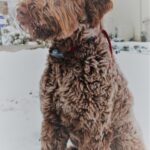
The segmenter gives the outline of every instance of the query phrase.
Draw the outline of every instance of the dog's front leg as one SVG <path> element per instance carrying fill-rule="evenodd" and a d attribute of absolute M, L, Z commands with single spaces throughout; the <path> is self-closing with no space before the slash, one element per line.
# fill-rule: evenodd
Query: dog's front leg
<path fill-rule="evenodd" d="M 78 150 L 110 150 L 111 141 L 111 137 L 108 137 L 107 141 L 103 136 L 103 135 L 98 132 L 94 134 L 85 133 L 83 137 L 82 135 L 82 139 L 80 139 L 79 147 Z"/>
<path fill-rule="evenodd" d="M 41 140 L 41 146 L 42 146 L 41 150 L 65 150 L 66 148 L 67 142 L 69 137 L 68 135 L 63 128 L 56 126 L 55 125 L 50 123 L 46 121 L 43 121 L 42 127 Z"/>

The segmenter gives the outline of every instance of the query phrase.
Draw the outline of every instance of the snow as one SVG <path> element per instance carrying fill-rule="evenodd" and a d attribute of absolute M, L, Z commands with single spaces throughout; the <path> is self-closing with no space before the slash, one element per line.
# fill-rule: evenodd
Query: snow
<path fill-rule="evenodd" d="M 38 49 L 36 50 L 24 50 L 17 52 L 9 53 L 11 52 L 0 51 L 0 66 L 1 70 L 0 73 L 0 104 L 0 150 L 40 150 L 40 132 L 42 117 L 40 112 L 39 91 L 39 81 L 42 73 L 45 66 L 47 54 L 48 53 L 47 49 Z M 116 56 L 117 60 L 122 70 L 129 82 L 129 86 L 135 98 L 135 104 L 134 108 L 137 119 L 141 127 L 143 134 L 144 139 L 147 147 L 147 150 L 150 149 L 149 140 L 149 119 L 149 108 L 148 110 L 150 97 L 149 93 L 150 87 L 149 75 L 150 65 L 150 55 L 145 55 L 137 53 L 122 52 Z"/>
<path fill-rule="evenodd" d="M 31 40 L 30 39 L 29 35 L 24 32 L 23 31 L 19 25 L 14 17 L 15 16 L 6 15 L 8 16 L 2 16 L 5 18 L 2 20 L 5 20 L 5 25 L 3 22 L 4 26 L 1 28 L 2 44 L 3 45 L 13 45 L 11 44 L 15 45 L 24 44 L 29 43 L 27 42 Z"/>
<path fill-rule="evenodd" d="M 40 111 L 39 96 L 39 82 L 41 74 L 43 70 L 46 58 L 47 50 L 41 49 L 43 50 L 31 51 L 23 51 L 16 53 L 0 52 L 0 66 L 1 70 L 0 75 L 0 92 L 1 90 L 0 97 L 0 149 L 5 150 L 36 150 L 40 149 L 40 140 L 39 142 L 40 135 L 41 115 Z"/>
<path fill-rule="evenodd" d="M 145 55 L 150 54 L 150 42 L 130 42 L 126 41 L 122 42 L 116 42 L 112 41 L 112 45 L 114 50 L 116 53 L 116 54 L 126 51 L 124 52 L 137 53 L 141 53 Z"/>
<path fill-rule="evenodd" d="M 10 15 L 2 16 L 4 15 L 0 16 L 5 19 L 1 19 L 0 17 L 0 42 L 1 42 L 3 46 L 19 45 L 23 45 L 27 44 L 28 45 L 32 45 L 33 43 L 37 45 L 44 44 L 46 43 L 39 40 L 33 41 L 29 35 L 28 33 L 24 32 L 24 31 L 14 16 L 15 15 Z"/>
<path fill-rule="evenodd" d="M 149 104 L 150 96 L 150 55 L 133 54 L 124 52 L 118 55 L 117 54 L 117 59 L 120 66 L 124 74 L 124 75 L 128 81 L 129 87 L 133 94 L 134 98 L 134 110 L 136 117 L 137 120 L 142 131 L 144 140 L 147 148 L 146 150 L 149 150 L 150 148 L 150 142 L 149 144 L 150 138 L 150 115 L 149 109 L 150 103 Z"/>

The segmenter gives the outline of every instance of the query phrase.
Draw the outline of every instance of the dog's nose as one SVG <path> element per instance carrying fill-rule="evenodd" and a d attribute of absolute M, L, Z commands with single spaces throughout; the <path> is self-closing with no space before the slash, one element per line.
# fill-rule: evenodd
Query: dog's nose
<path fill-rule="evenodd" d="M 23 12 L 19 7 L 17 10 L 17 17 L 23 17 L 27 14 L 24 12 Z"/>
<path fill-rule="evenodd" d="M 16 11 L 17 12 L 17 16 L 16 16 L 18 20 L 19 21 L 20 21 L 27 16 L 27 8 L 25 4 L 23 4 L 19 6 Z"/>
<path fill-rule="evenodd" d="M 17 16 L 16 16 L 18 20 L 19 22 L 20 20 L 20 19 L 24 18 L 26 16 L 25 12 L 23 12 L 19 7 L 17 10 Z"/>

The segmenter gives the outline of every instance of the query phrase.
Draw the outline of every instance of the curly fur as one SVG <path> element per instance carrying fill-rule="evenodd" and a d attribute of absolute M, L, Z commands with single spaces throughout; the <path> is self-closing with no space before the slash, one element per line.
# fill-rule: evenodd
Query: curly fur
<path fill-rule="evenodd" d="M 100 21 L 103 16 L 112 6 L 112 2 L 108 0 L 37 0 L 33 1 L 29 0 L 24 0 L 20 4 L 18 10 L 18 19 L 23 26 L 27 29 L 33 37 L 43 39 L 43 40 L 50 39 L 54 42 L 50 50 L 55 49 L 59 49 L 64 52 L 64 58 L 56 58 L 48 54 L 47 66 L 42 77 L 40 84 L 41 109 L 43 116 L 41 139 L 42 150 L 125 150 L 144 150 L 144 146 L 135 123 L 132 111 L 133 98 L 128 88 L 127 82 L 118 68 L 113 56 L 111 55 L 108 42 L 106 38 L 99 29 Z M 71 147 L 67 149 L 67 141 L 70 138 L 75 147 Z M 72 47 L 76 47 L 76 51 L 68 51 Z M 94 36 L 96 39 L 92 37 L 90 30 L 93 31 Z M 29 18 L 33 21 L 28 22 Z M 88 31 L 91 34 L 87 34 Z"/>

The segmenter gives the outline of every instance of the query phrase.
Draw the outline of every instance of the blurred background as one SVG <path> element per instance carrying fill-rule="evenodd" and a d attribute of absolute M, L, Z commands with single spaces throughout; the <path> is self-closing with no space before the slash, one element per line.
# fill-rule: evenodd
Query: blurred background
<path fill-rule="evenodd" d="M 46 58 L 48 54 L 48 48 L 46 43 L 39 41 L 32 41 L 29 35 L 23 32 L 19 27 L 15 17 L 15 12 L 17 0 L 0 0 L 0 150 L 40 150 L 40 132 L 42 116 L 41 118 L 39 99 L 39 82 L 46 63 Z M 150 0 L 124 0 L 126 1 L 114 0 L 114 9 L 105 16 L 103 23 L 109 34 L 112 41 L 112 45 L 114 50 L 114 54 L 119 65 L 129 83 L 129 87 L 131 90 L 135 99 L 134 106 L 134 111 L 141 130 L 141 134 L 144 140 L 146 146 L 146 150 L 150 150 L 150 113 L 149 109 L 150 103 Z"/>
<path fill-rule="evenodd" d="M 150 41 L 150 1 L 148 0 L 134 0 L 130 1 L 128 0 L 124 1 L 114 0 L 114 8 L 112 12 L 107 15 L 107 17 L 105 17 L 105 25 L 110 33 L 115 36 L 117 36 L 126 40 L 145 41 Z"/>
<path fill-rule="evenodd" d="M 109 13 L 107 15 L 104 20 L 104 24 L 111 36 L 113 36 L 121 38 L 125 40 L 144 41 L 150 41 L 150 1 L 148 0 L 136 0 L 128 1 L 130 0 L 125 1 L 121 1 L 113 0 L 114 5 L 114 9 Z M 15 11 L 16 5 L 19 0 L 0 0 L 0 14 L 3 15 L 8 19 L 6 16 L 9 14 L 11 16 L 9 16 L 14 22 L 15 20 Z"/>

